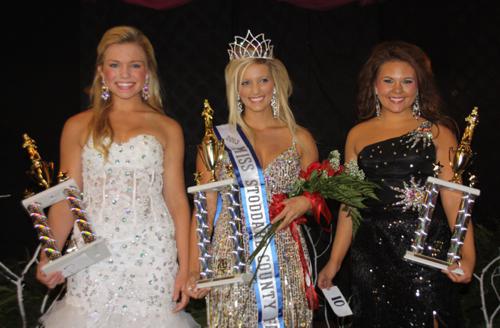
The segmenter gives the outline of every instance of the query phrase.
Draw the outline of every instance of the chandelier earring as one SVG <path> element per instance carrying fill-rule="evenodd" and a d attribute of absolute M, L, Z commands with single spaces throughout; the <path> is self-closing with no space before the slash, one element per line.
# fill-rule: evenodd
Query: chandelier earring
<path fill-rule="evenodd" d="M 110 93 L 109 88 L 106 84 L 104 78 L 101 81 L 101 98 L 105 101 L 106 101 L 110 98 L 111 94 Z"/>
<path fill-rule="evenodd" d="M 150 76 L 146 77 L 145 83 L 141 91 L 141 96 L 144 101 L 146 101 L 148 100 L 150 96 L 149 89 L 149 77 Z"/>
<path fill-rule="evenodd" d="M 417 94 L 415 98 L 415 100 L 412 107 L 412 113 L 416 120 L 417 119 L 421 116 L 421 115 L 419 95 L 417 91 Z"/>
<path fill-rule="evenodd" d="M 279 103 L 277 99 L 277 95 L 276 88 L 273 89 L 273 94 L 271 100 L 271 105 L 273 113 L 273 117 L 276 118 L 279 116 Z"/>
<path fill-rule="evenodd" d="M 237 98 L 237 104 L 238 112 L 241 114 L 243 111 L 244 110 L 243 105 L 241 101 L 240 95 L 238 93 Z"/>
<path fill-rule="evenodd" d="M 379 118 L 381 114 L 381 104 L 377 93 L 375 93 L 375 101 L 376 117 L 378 117 Z"/>

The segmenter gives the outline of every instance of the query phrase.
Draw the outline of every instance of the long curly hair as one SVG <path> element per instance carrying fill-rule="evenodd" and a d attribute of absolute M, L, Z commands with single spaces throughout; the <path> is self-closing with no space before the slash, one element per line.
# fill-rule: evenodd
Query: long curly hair
<path fill-rule="evenodd" d="M 433 123 L 440 123 L 446 126 L 452 130 L 456 130 L 456 126 L 450 118 L 442 114 L 441 110 L 443 103 L 434 79 L 430 60 L 426 53 L 416 45 L 401 41 L 387 41 L 378 44 L 374 47 L 368 59 L 363 66 L 359 74 L 358 81 L 359 89 L 357 99 L 357 117 L 362 121 L 372 118 L 376 115 L 376 97 L 374 84 L 380 68 L 384 63 L 392 61 L 400 61 L 408 63 L 415 70 L 417 81 L 420 104 L 421 116 L 425 119 Z"/>

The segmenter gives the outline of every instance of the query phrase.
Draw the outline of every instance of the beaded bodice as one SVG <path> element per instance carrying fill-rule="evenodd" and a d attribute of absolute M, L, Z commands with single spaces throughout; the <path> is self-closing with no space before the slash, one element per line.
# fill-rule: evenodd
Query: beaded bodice
<path fill-rule="evenodd" d="M 301 168 L 300 165 L 300 158 L 296 148 L 295 140 L 292 145 L 273 160 L 264 170 L 264 177 L 268 196 L 278 193 L 289 193 L 293 184 L 297 178 Z"/>

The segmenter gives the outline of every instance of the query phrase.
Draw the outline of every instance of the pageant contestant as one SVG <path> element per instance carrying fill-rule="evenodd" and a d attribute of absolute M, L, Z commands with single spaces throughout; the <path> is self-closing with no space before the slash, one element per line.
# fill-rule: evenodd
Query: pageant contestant
<path fill-rule="evenodd" d="M 244 217 L 243 235 L 246 257 L 255 247 L 256 226 L 262 227 L 270 221 L 268 207 L 274 194 L 289 192 L 301 169 L 305 169 L 310 163 L 317 160 L 318 155 L 315 143 L 309 132 L 296 124 L 288 102 L 291 91 L 291 82 L 284 64 L 273 56 L 273 47 L 263 34 L 255 36 L 248 32 L 245 38 L 236 37 L 229 50 L 229 62 L 225 70 L 226 91 L 229 110 L 229 124 L 216 127 L 216 133 L 226 141 L 227 152 L 224 159 L 227 164 L 231 163 L 245 185 L 240 185 L 241 205 L 251 203 L 256 206 L 240 207 Z M 255 281 L 251 287 L 245 283 L 210 289 L 207 302 L 210 327 L 257 327 L 261 326 L 310 327 L 312 320 L 312 312 L 308 303 L 302 258 L 309 262 L 306 245 L 300 228 L 295 227 L 296 239 L 292 235 L 290 222 L 312 208 L 309 201 L 304 195 L 285 200 L 284 209 L 274 219 L 284 221 L 263 257 Z M 213 227 L 213 249 L 214 269 L 216 276 L 231 272 L 233 262 L 230 218 L 225 201 Z M 190 267 L 196 272 L 187 288 L 193 297 L 203 297 L 209 291 L 195 289 L 193 282 L 199 275 L 198 254 L 190 256 Z M 215 212 L 216 199 L 215 194 L 207 196 L 209 213 Z M 198 157 L 197 169 L 206 179 L 209 175 Z M 255 271 L 255 267 L 247 263 L 247 272 Z M 235 149 L 230 145 L 236 143 L 245 147 Z M 223 169 L 219 174 L 219 179 L 226 178 Z M 193 245 L 192 249 L 196 254 L 197 248 Z"/>
<path fill-rule="evenodd" d="M 91 91 L 92 108 L 70 118 L 65 124 L 61 139 L 61 169 L 77 182 L 83 191 L 86 210 L 97 235 L 106 238 L 112 256 L 68 278 L 66 296 L 48 313 L 41 318 L 45 327 L 151 327 L 192 327 L 197 325 L 190 316 L 182 311 L 190 298 L 182 292 L 188 276 L 189 207 L 185 193 L 183 177 L 183 158 L 184 152 L 183 135 L 179 125 L 163 113 L 156 61 L 152 45 L 143 33 L 133 27 L 122 26 L 109 29 L 103 36 L 97 48 L 96 69 Z M 60 248 L 73 228 L 73 220 L 65 203 L 52 206 L 49 216 L 51 226 Z M 47 275 L 38 270 L 36 277 L 50 288 L 64 281 L 60 272 Z M 38 269 L 46 263 L 46 258 L 42 257 Z"/>
<path fill-rule="evenodd" d="M 382 43 L 375 47 L 359 75 L 358 116 L 362 122 L 350 130 L 345 146 L 346 160 L 357 159 L 368 180 L 375 182 L 382 187 L 378 194 L 380 201 L 367 202 L 368 208 L 362 212 L 363 220 L 352 244 L 352 270 L 354 321 L 354 327 L 460 327 L 460 307 L 453 283 L 465 283 L 470 282 L 475 263 L 475 254 L 472 226 L 468 231 L 462 251 L 462 259 L 459 263 L 465 274 L 461 276 L 450 272 L 456 265 L 443 272 L 404 261 L 403 256 L 410 247 L 418 222 L 418 195 L 422 193 L 426 177 L 434 175 L 435 162 L 443 164 L 439 178 L 450 181 L 453 173 L 449 164 L 449 150 L 457 146 L 450 121 L 440 113 L 440 98 L 434 82 L 429 60 L 425 53 L 415 45 L 396 41 Z M 433 241 L 431 252 L 436 257 L 446 258 L 451 232 L 461 199 L 459 192 L 441 189 L 440 193 L 441 203 L 436 210 L 427 241 Z M 339 268 L 352 240 L 352 222 L 341 210 L 330 260 L 320 274 L 317 282 L 321 288 L 328 287 Z"/>

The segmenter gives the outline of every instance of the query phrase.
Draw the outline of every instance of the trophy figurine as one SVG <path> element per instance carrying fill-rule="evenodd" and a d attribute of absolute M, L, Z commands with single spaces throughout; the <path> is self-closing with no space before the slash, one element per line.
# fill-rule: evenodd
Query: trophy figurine
<path fill-rule="evenodd" d="M 188 188 L 188 193 L 194 194 L 195 217 L 197 221 L 197 230 L 201 281 L 196 282 L 198 288 L 216 287 L 234 283 L 249 281 L 250 275 L 245 273 L 245 266 L 242 233 L 241 235 L 242 223 L 239 200 L 239 189 L 232 174 L 232 166 L 223 164 L 223 158 L 225 150 L 223 140 L 219 140 L 215 134 L 212 123 L 214 110 L 210 107 L 208 100 L 205 100 L 202 115 L 204 119 L 205 131 L 201 143 L 198 147 L 198 151 L 209 175 L 209 182 L 205 184 L 200 184 L 201 172 L 194 173 L 196 185 Z M 224 276 L 216 276 L 213 268 L 212 257 L 210 253 L 211 233 L 208 222 L 208 215 L 206 199 L 206 192 L 217 192 L 226 199 L 231 217 L 231 226 L 233 246 L 233 258 L 232 273 Z M 227 178 L 222 180 L 217 179 L 217 170 L 225 170 Z"/>
<path fill-rule="evenodd" d="M 453 172 L 453 176 L 451 181 L 447 181 L 433 177 L 428 177 L 425 186 L 425 194 L 422 206 L 419 213 L 419 224 L 415 234 L 415 238 L 411 247 L 411 251 L 406 252 L 404 259 L 435 268 L 444 269 L 460 260 L 461 256 L 460 254 L 470 220 L 472 210 L 475 200 L 480 194 L 480 190 L 472 187 L 475 181 L 471 181 L 471 186 L 466 186 L 462 184 L 462 174 L 470 163 L 472 156 L 471 143 L 474 129 L 479 122 L 478 117 L 478 108 L 475 106 L 471 113 L 465 120 L 468 123 L 460 142 L 452 157 L 450 151 L 450 162 Z M 427 234 L 438 196 L 439 188 L 447 188 L 458 191 L 462 193 L 462 198 L 454 227 L 446 260 L 437 259 L 429 256 L 423 255 Z M 459 274 L 463 274 L 462 268 L 456 268 L 453 272 Z"/>
<path fill-rule="evenodd" d="M 22 203 L 32 219 L 42 250 L 50 261 L 42 268 L 42 272 L 49 273 L 60 270 L 65 277 L 70 276 L 95 263 L 110 256 L 110 253 L 103 239 L 97 238 L 93 231 L 91 226 L 87 219 L 85 210 L 81 206 L 82 199 L 80 191 L 75 181 L 66 177 L 62 172 L 58 174 L 58 184 L 53 186 L 52 179 L 54 164 L 50 162 L 44 162 L 38 152 L 35 141 L 24 133 L 22 147 L 26 149 L 32 163 L 29 174 L 44 191 L 37 194 L 29 193 Z M 85 245 L 64 255 L 58 248 L 45 214 L 43 209 L 63 200 L 67 200 L 72 214 Z"/>

